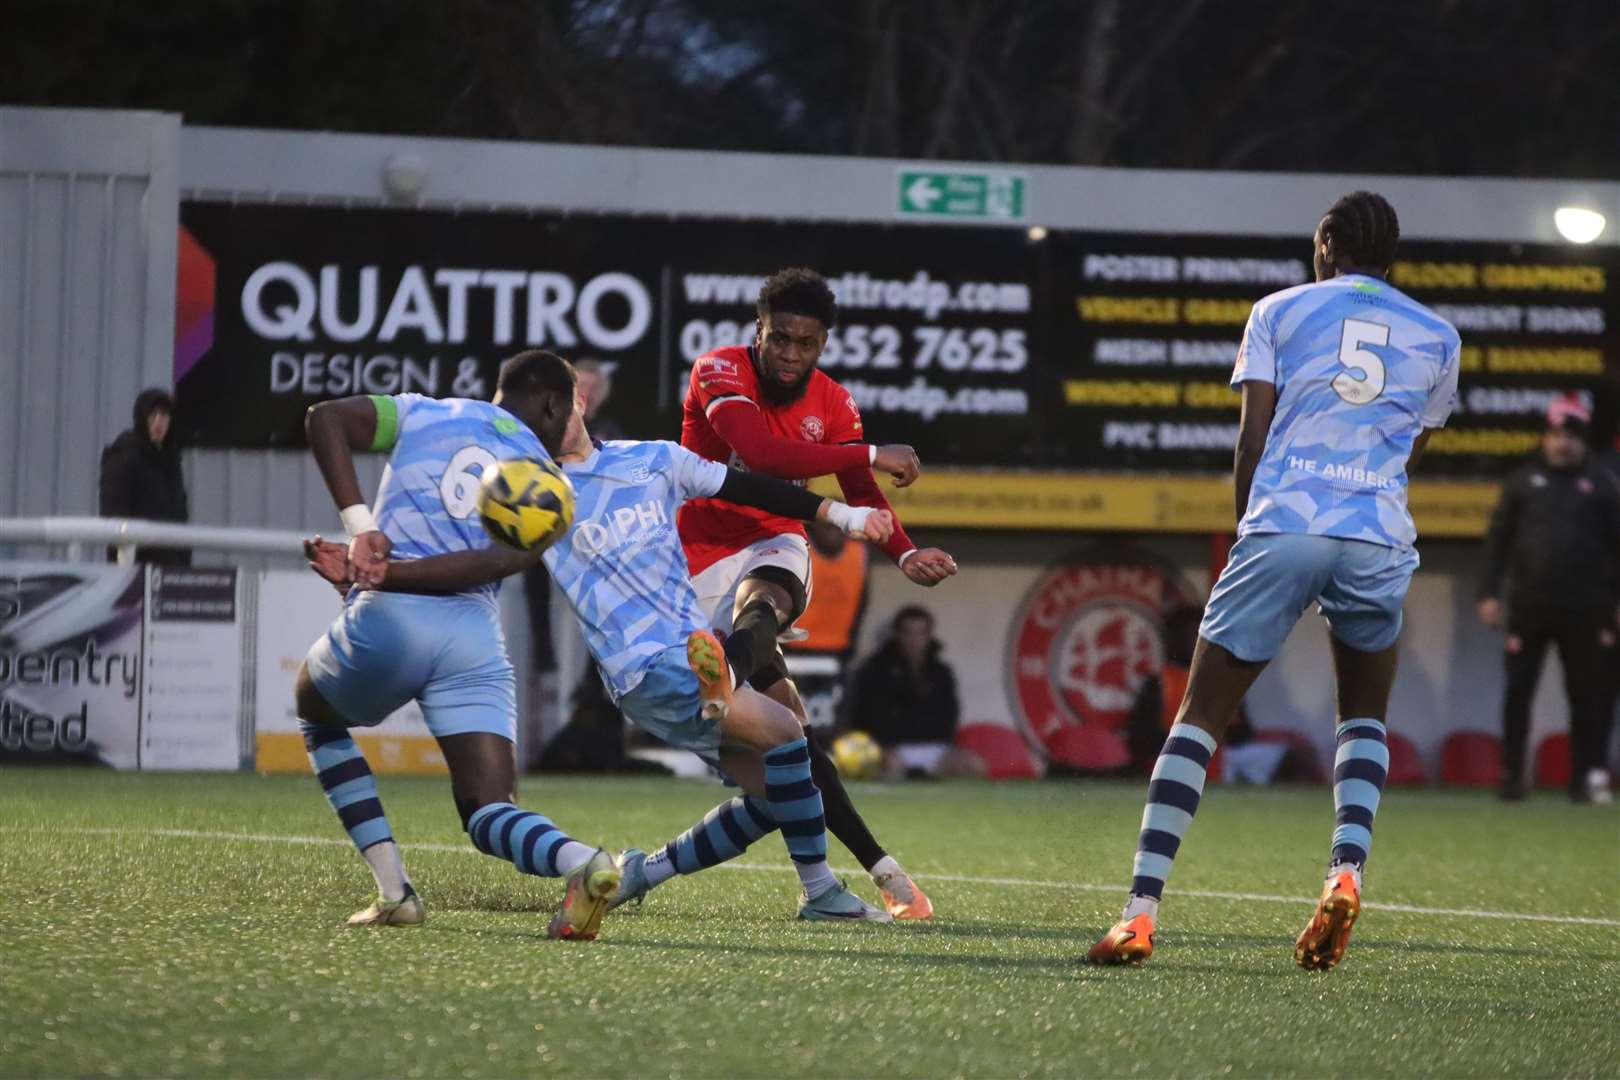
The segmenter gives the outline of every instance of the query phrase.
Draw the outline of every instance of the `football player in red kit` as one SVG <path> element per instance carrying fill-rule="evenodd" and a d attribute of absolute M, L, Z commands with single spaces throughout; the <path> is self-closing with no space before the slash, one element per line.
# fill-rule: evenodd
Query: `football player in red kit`
<path fill-rule="evenodd" d="M 821 275 L 808 269 L 787 269 L 769 278 L 759 292 L 755 345 L 720 348 L 700 357 L 694 365 L 684 405 L 681 445 L 708 459 L 802 483 L 812 477 L 834 474 L 850 504 L 891 510 L 874 477 L 873 469 L 889 474 L 900 487 L 915 481 L 920 465 L 911 446 L 866 444 L 860 415 L 851 394 L 816 366 L 836 316 L 835 296 Z M 677 522 L 701 608 L 724 639 L 730 675 L 788 706 L 808 725 L 805 709 L 789 676 L 778 642 L 794 638 L 793 624 L 809 603 L 812 591 L 808 543 L 801 523 L 719 500 L 704 499 L 685 504 Z M 932 903 L 875 839 L 854 807 L 829 756 L 810 730 L 813 779 L 822 792 L 828 828 L 862 863 L 880 890 L 888 914 L 904 919 L 931 918 Z M 954 559 L 941 549 L 915 547 L 896 519 L 892 538 L 882 547 L 912 582 L 931 587 L 957 573 Z M 716 862 L 741 852 L 709 852 Z M 640 884 L 633 866 L 626 885 Z M 723 672 L 716 693 L 728 691 Z"/>

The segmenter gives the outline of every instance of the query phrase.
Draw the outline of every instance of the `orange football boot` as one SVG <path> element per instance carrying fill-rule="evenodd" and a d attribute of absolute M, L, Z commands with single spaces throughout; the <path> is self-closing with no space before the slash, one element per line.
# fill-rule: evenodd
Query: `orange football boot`
<path fill-rule="evenodd" d="M 1360 909 L 1359 886 L 1352 871 L 1342 871 L 1326 882 L 1322 897 L 1313 916 L 1297 940 L 1294 955 L 1299 966 L 1307 970 L 1329 970 L 1339 963 L 1343 956 Z"/>
<path fill-rule="evenodd" d="M 880 890 L 880 897 L 889 914 L 898 920 L 926 920 L 933 918 L 934 910 L 931 901 L 916 885 L 913 879 L 902 869 L 885 874 L 875 881 Z"/>
<path fill-rule="evenodd" d="M 688 661 L 700 684 L 701 714 L 705 720 L 717 721 L 724 719 L 730 708 L 733 692 L 729 666 L 722 644 L 711 630 L 697 630 L 690 635 L 687 644 Z"/>
<path fill-rule="evenodd" d="M 1138 964 L 1147 960 L 1153 952 L 1155 927 L 1153 916 L 1143 913 L 1128 920 L 1122 918 L 1088 951 L 1087 960 L 1092 963 L 1105 965 Z"/>

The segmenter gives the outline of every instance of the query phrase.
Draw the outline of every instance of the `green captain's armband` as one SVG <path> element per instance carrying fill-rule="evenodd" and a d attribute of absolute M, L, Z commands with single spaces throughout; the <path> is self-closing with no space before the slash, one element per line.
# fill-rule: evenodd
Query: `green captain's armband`
<path fill-rule="evenodd" d="M 375 433 L 370 449 L 374 451 L 382 451 L 391 450 L 397 441 L 398 427 L 398 411 L 396 402 L 392 397 L 385 395 L 368 395 L 377 412 L 377 421 Z"/>

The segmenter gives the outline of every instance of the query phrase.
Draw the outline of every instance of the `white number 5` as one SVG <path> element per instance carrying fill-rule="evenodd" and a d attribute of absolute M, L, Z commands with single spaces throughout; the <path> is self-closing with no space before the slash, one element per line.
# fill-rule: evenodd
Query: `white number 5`
<path fill-rule="evenodd" d="M 1382 360 L 1364 345 L 1387 346 L 1390 336 L 1390 327 L 1381 323 L 1352 319 L 1344 319 L 1338 358 L 1347 370 L 1340 372 L 1332 381 L 1331 386 L 1341 398 L 1352 405 L 1363 405 L 1371 402 L 1381 395 L 1386 383 L 1386 369 Z"/>
<path fill-rule="evenodd" d="M 441 480 L 440 493 L 447 511 L 452 518 L 463 519 L 471 516 L 476 510 L 478 490 L 484 468 L 496 460 L 493 454 L 480 446 L 474 445 L 462 448 L 453 455 Z"/>

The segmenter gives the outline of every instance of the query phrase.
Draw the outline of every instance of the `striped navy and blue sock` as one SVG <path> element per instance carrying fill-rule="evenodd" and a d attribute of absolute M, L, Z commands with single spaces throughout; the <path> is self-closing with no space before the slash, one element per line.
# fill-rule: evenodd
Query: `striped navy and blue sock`
<path fill-rule="evenodd" d="M 372 846 L 393 839 L 378 793 L 376 782 L 365 758 L 348 730 L 301 721 L 300 726 L 312 766 L 328 800 L 357 848 L 363 853 Z"/>
<path fill-rule="evenodd" d="M 826 863 L 827 844 L 823 805 L 820 793 L 813 780 L 807 740 L 803 736 L 773 748 L 764 755 L 767 811 L 780 829 L 808 897 L 814 899 L 837 883 Z"/>
<path fill-rule="evenodd" d="M 712 809 L 701 821 L 648 857 L 644 869 L 650 884 L 656 885 L 676 874 L 692 874 L 737 857 L 750 845 L 778 827 L 766 807 L 749 795 L 734 798 Z"/>
<path fill-rule="evenodd" d="M 1176 723 L 1170 730 L 1152 773 L 1133 868 L 1131 899 L 1150 914 L 1155 912 L 1181 841 L 1197 809 L 1205 782 L 1208 765 L 1216 748 L 1216 740 L 1208 731 L 1190 724 Z M 1128 903 L 1127 917 L 1136 914 Z"/>
<path fill-rule="evenodd" d="M 1354 868 L 1358 881 L 1370 852 L 1372 827 L 1387 775 L 1389 757 L 1385 725 L 1377 719 L 1360 718 L 1343 721 L 1337 728 L 1334 773 L 1335 828 L 1333 832 L 1330 875 L 1342 867 Z"/>
<path fill-rule="evenodd" d="M 593 855 L 595 849 L 571 838 L 544 816 L 521 809 L 508 801 L 483 805 L 468 818 L 466 828 L 473 845 L 482 852 L 511 862 L 519 872 L 548 877 L 564 876 L 572 872 Z"/>

